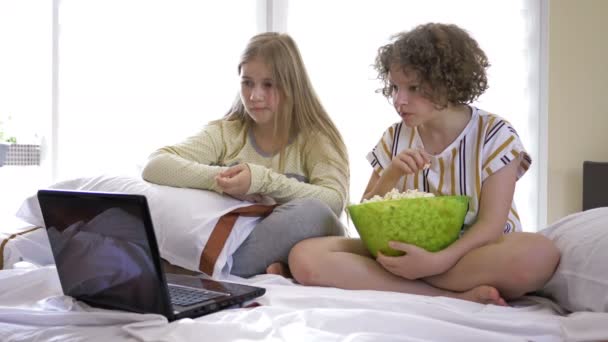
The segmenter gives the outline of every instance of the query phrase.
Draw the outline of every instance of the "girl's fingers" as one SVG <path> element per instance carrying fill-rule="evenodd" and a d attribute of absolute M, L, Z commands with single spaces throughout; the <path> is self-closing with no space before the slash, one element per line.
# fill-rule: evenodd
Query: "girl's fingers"
<path fill-rule="evenodd" d="M 421 149 L 417 150 L 423 161 L 423 168 L 428 168 L 430 165 L 433 155 Z"/>
<path fill-rule="evenodd" d="M 228 168 L 220 173 L 218 174 L 223 177 L 231 178 L 237 175 L 241 172 L 242 172 L 242 168 L 238 167 L 238 164 L 237 166 Z"/>
<path fill-rule="evenodd" d="M 236 182 L 237 181 L 233 178 L 225 177 L 218 177 L 217 176 L 216 181 L 219 187 L 225 192 L 230 192 L 230 191 L 234 186 Z"/>
<path fill-rule="evenodd" d="M 396 250 L 402 251 L 407 253 L 407 252 L 411 251 L 410 245 L 408 244 L 396 241 L 389 241 L 389 247 Z"/>
<path fill-rule="evenodd" d="M 396 241 L 390 241 L 389 243 L 389 247 L 393 249 L 405 252 L 405 255 L 415 255 L 422 251 L 423 249 L 414 245 Z"/>
<path fill-rule="evenodd" d="M 216 177 L 216 182 L 223 192 L 227 192 L 230 193 L 235 188 L 239 186 L 240 183 L 239 174 L 240 176 L 247 166 L 243 164 L 240 164 L 229 168 L 219 173 Z"/>
<path fill-rule="evenodd" d="M 376 261 L 382 265 L 383 267 L 388 268 L 389 266 L 388 260 L 387 260 L 385 255 L 380 252 L 377 253 Z"/>
<path fill-rule="evenodd" d="M 419 151 L 415 151 L 418 153 L 414 153 L 413 152 L 412 157 L 415 161 L 418 169 L 423 169 L 427 163 L 428 162 L 421 152 Z"/>
<path fill-rule="evenodd" d="M 410 174 L 414 172 L 410 169 L 410 168 L 407 163 L 400 159 L 397 159 L 395 164 L 399 170 L 405 174 Z"/>
<path fill-rule="evenodd" d="M 413 156 L 406 154 L 402 154 L 404 155 L 399 155 L 399 158 L 406 167 L 405 169 L 404 167 L 404 171 L 410 174 L 416 172 L 420 169 L 419 168 Z"/>
<path fill-rule="evenodd" d="M 220 177 L 217 179 L 217 183 L 224 192 L 231 194 L 237 194 L 242 195 L 246 194 L 249 189 L 250 183 L 248 180 L 248 174 L 245 172 L 240 172 L 232 177 Z"/>
<path fill-rule="evenodd" d="M 408 164 L 413 174 L 419 170 L 427 169 L 430 165 L 430 158 L 426 155 L 430 155 L 422 150 L 407 150 L 402 153 L 398 155 L 404 162 Z"/>
<path fill-rule="evenodd" d="M 417 151 L 419 151 L 422 156 L 424 156 L 427 161 L 430 161 L 434 156 L 431 154 L 422 149 L 418 149 Z"/>
<path fill-rule="evenodd" d="M 222 178 L 217 178 L 216 181 L 217 184 L 220 189 L 224 192 L 226 192 L 227 188 L 227 186 L 226 181 Z"/>
<path fill-rule="evenodd" d="M 388 268 L 393 268 L 398 266 L 399 261 L 398 257 L 396 257 L 388 256 L 379 251 L 376 258 L 376 261 Z"/>

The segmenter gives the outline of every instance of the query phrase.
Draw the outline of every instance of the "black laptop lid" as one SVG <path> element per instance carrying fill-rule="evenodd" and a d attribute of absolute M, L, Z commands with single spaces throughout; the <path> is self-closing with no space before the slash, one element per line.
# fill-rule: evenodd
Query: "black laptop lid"
<path fill-rule="evenodd" d="M 65 294 L 97 306 L 144 313 L 158 313 L 167 316 L 172 315 L 164 275 L 161 270 L 160 259 L 145 196 L 137 195 L 49 190 L 39 190 L 38 197 L 61 284 Z"/>

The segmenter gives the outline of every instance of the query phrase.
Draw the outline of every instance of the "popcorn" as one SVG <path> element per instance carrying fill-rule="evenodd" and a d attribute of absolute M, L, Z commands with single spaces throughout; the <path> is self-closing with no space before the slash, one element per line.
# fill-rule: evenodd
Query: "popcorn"
<path fill-rule="evenodd" d="M 435 197 L 434 194 L 421 191 L 409 189 L 402 193 L 401 193 L 395 188 L 388 192 L 383 196 L 376 195 L 369 199 L 364 199 L 362 203 L 375 202 L 387 200 L 406 199 L 426 197 Z"/>

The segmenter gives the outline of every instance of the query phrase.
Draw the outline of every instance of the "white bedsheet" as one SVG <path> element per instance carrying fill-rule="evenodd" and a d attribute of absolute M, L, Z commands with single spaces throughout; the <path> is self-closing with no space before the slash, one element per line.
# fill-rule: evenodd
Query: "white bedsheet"
<path fill-rule="evenodd" d="M 516 302 L 512 308 L 478 304 L 449 298 L 420 296 L 376 291 L 352 291 L 336 289 L 298 286 L 281 277 L 269 275 L 258 276 L 246 282 L 267 288 L 267 293 L 256 301 L 262 305 L 254 308 L 231 309 L 194 319 L 183 319 L 169 324 L 164 317 L 157 315 L 144 315 L 92 308 L 63 295 L 54 266 L 36 268 L 4 270 L 0 271 L 0 341 L 11 341 L 249 341 L 594 341 L 608 339 L 608 314 L 585 312 L 562 316 L 550 301 L 535 297 L 527 297 L 525 301 Z"/>

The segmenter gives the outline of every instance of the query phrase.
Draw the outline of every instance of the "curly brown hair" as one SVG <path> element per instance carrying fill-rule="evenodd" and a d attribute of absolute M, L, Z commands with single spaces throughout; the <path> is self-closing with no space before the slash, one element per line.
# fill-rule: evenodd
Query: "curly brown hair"
<path fill-rule="evenodd" d="M 419 78 L 424 96 L 431 100 L 439 109 L 445 108 L 449 104 L 467 104 L 472 102 L 480 96 L 488 88 L 486 70 L 490 65 L 485 54 L 476 41 L 464 30 L 452 24 L 429 23 L 417 26 L 413 30 L 399 33 L 392 37 L 393 42 L 379 48 L 374 67 L 383 85 L 378 91 L 388 98 L 392 97 L 392 88 L 388 75 L 391 66 L 397 64 L 405 71 L 414 73 Z"/>

